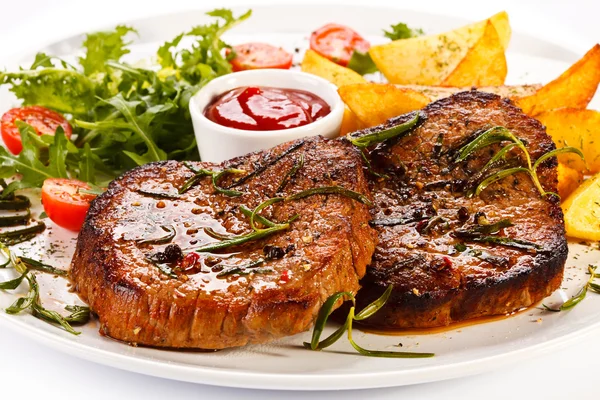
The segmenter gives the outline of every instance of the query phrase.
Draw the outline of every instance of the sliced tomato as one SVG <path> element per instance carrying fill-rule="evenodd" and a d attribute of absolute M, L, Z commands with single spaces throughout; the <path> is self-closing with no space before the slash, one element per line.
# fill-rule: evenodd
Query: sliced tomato
<path fill-rule="evenodd" d="M 361 36 L 355 31 L 347 26 L 330 23 L 318 29 L 311 34 L 310 41 L 310 48 L 321 55 L 342 66 L 347 66 L 354 50 L 366 53 L 370 47 L 370 43 Z"/>
<path fill-rule="evenodd" d="M 81 189 L 90 189 L 89 185 L 84 182 L 73 179 L 52 178 L 44 180 L 41 197 L 45 212 L 52 221 L 62 227 L 74 231 L 79 231 L 83 223 L 91 202 L 97 196 L 95 195 L 80 192 Z"/>
<path fill-rule="evenodd" d="M 292 55 L 281 48 L 264 43 L 248 43 L 239 45 L 233 47 L 236 56 L 230 60 L 234 72 L 245 70 L 274 68 L 275 69 L 289 69 L 292 64 Z"/>
<path fill-rule="evenodd" d="M 15 155 L 20 153 L 22 149 L 21 137 L 16 124 L 16 120 L 20 120 L 32 126 L 39 135 L 54 135 L 57 128 L 61 125 L 64 130 L 66 137 L 69 138 L 72 134 L 72 128 L 68 121 L 60 114 L 40 106 L 25 106 L 27 107 L 14 108 L 6 112 L 2 117 L 0 121 L 0 129 L 2 138 L 7 148 Z"/>

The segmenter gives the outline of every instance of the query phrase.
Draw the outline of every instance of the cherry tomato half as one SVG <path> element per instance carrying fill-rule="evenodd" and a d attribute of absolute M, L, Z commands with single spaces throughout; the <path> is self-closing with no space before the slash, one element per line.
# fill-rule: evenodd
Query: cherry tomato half
<path fill-rule="evenodd" d="M 318 29 L 311 34 L 310 41 L 310 48 L 321 55 L 342 66 L 347 66 L 354 50 L 366 53 L 370 47 L 370 43 L 356 32 L 347 26 L 330 23 Z"/>
<path fill-rule="evenodd" d="M 39 135 L 54 135 L 57 128 L 61 125 L 64 130 L 66 137 L 69 138 L 72 134 L 72 129 L 68 121 L 62 115 L 41 106 L 25 106 L 27 107 L 14 108 L 6 112 L 2 117 L 0 121 L 0 132 L 5 145 L 12 153 L 16 155 L 20 153 L 22 149 L 21 137 L 16 124 L 16 120 L 20 120 L 32 126 Z"/>
<path fill-rule="evenodd" d="M 84 182 L 73 179 L 53 178 L 45 180 L 42 187 L 42 194 L 41 198 L 44 209 L 49 218 L 58 225 L 64 228 L 74 231 L 79 231 L 83 223 L 91 202 L 96 196 L 91 194 L 83 193 L 78 192 L 81 189 L 90 189 L 89 185 Z"/>
<path fill-rule="evenodd" d="M 234 58 L 230 60 L 234 72 L 245 70 L 273 68 L 278 69 L 289 69 L 292 64 L 292 55 L 281 48 L 264 43 L 248 43 L 239 45 L 233 47 L 236 54 Z"/>

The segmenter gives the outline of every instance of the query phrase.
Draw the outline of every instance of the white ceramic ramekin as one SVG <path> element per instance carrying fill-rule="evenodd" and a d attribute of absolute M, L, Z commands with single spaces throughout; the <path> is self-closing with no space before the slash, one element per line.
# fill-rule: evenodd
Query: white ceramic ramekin
<path fill-rule="evenodd" d="M 344 105 L 334 85 L 322 78 L 299 71 L 272 69 L 261 69 L 233 73 L 212 80 L 193 96 L 189 106 L 198 147 L 202 161 L 219 162 L 254 151 L 267 149 L 282 143 L 304 137 L 320 135 L 332 138 L 339 134 L 344 111 Z M 306 125 L 289 129 L 266 131 L 254 131 L 231 128 L 220 125 L 205 117 L 204 110 L 216 97 L 232 89 L 245 86 L 265 86 L 308 91 L 320 97 L 329 104 L 331 111 L 328 115 L 316 121 Z"/>

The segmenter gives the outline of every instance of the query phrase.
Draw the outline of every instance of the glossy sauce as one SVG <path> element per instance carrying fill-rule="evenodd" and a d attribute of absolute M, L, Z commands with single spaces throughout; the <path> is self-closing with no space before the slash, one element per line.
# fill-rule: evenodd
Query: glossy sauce
<path fill-rule="evenodd" d="M 309 124 L 329 114 L 331 110 L 329 105 L 320 97 L 312 93 L 301 90 L 270 87 L 256 87 L 252 86 L 236 88 L 221 95 L 208 105 L 204 111 L 205 116 L 212 121 L 223 126 L 244 130 L 267 131 L 293 128 Z"/>

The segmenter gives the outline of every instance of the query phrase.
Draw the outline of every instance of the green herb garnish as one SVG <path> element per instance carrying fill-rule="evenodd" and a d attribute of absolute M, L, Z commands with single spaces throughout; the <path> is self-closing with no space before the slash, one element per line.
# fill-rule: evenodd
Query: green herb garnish
<path fill-rule="evenodd" d="M 261 269 L 255 268 L 263 264 L 265 260 L 261 258 L 244 264 L 234 265 L 230 266 L 224 269 L 216 275 L 217 278 L 221 278 L 232 275 L 236 274 L 241 276 L 243 275 L 247 275 L 253 272 L 264 273 L 269 273 L 275 271 L 272 269 Z"/>
<path fill-rule="evenodd" d="M 290 170 L 288 171 L 282 180 L 275 192 L 276 193 L 278 193 L 282 191 L 288 183 L 304 165 L 304 154 L 301 154 Z"/>
<path fill-rule="evenodd" d="M 47 272 L 55 275 L 66 276 L 66 271 L 58 269 L 38 261 L 27 258 L 18 257 L 8 250 L 4 245 L 0 245 L 1 252 L 9 258 L 11 264 L 20 275 L 18 278 L 6 282 L 0 283 L 0 289 L 7 290 L 13 290 L 20 286 L 20 284 L 26 279 L 30 287 L 28 293 L 23 297 L 18 298 L 14 303 L 5 310 L 9 314 L 17 314 L 28 309 L 34 317 L 59 326 L 71 334 L 78 335 L 81 333 L 73 329 L 72 324 L 79 324 L 86 323 L 90 317 L 90 310 L 89 307 L 73 305 L 64 307 L 71 314 L 64 316 L 54 311 L 46 309 L 41 302 L 39 291 L 39 286 L 35 274 L 29 271 L 32 269 L 43 272 Z"/>
<path fill-rule="evenodd" d="M 526 160 L 526 167 L 513 167 L 495 172 L 485 178 L 475 189 L 468 192 L 466 196 L 478 195 L 490 185 L 495 182 L 517 173 L 525 173 L 529 175 L 538 191 L 543 196 L 554 195 L 558 196 L 556 193 L 548 192 L 543 188 L 537 174 L 538 167 L 546 160 L 551 157 L 564 153 L 574 153 L 584 159 L 584 155 L 579 149 L 572 147 L 565 147 L 548 152 L 540 156 L 533 164 L 530 154 L 522 141 L 506 128 L 501 126 L 496 126 L 487 130 L 472 141 L 459 149 L 455 162 L 463 162 L 470 156 L 477 151 L 493 144 L 507 141 L 511 142 L 494 155 L 482 169 L 482 173 L 504 161 L 509 151 L 515 148 L 519 148 L 522 152 Z"/>
<path fill-rule="evenodd" d="M 378 143 L 380 143 L 407 133 L 415 127 L 419 121 L 420 115 L 418 112 L 414 112 L 414 117 L 403 123 L 389 127 L 382 125 L 362 131 L 356 132 L 344 137 L 357 147 L 362 148 L 366 148 Z"/>
<path fill-rule="evenodd" d="M 377 72 L 378 69 L 368 52 L 363 53 L 357 50 L 354 50 L 349 61 L 347 65 L 348 68 L 353 70 L 361 75 L 363 75 Z"/>
<path fill-rule="evenodd" d="M 7 245 L 13 245 L 18 244 L 24 242 L 33 238 L 45 230 L 46 226 L 42 221 L 38 221 L 36 224 L 24 228 L 5 231 L 0 233 L 0 243 Z"/>
<path fill-rule="evenodd" d="M 599 275 L 595 273 L 597 266 L 588 265 L 588 271 L 590 277 L 584 286 L 580 289 L 578 293 L 570 299 L 563 303 L 558 309 L 554 309 L 544 304 L 542 304 L 545 309 L 549 311 L 556 312 L 568 310 L 574 307 L 582 301 L 586 296 L 588 291 L 592 291 L 596 293 L 600 294 L 600 285 L 593 282 L 595 279 L 600 277 Z"/>
<path fill-rule="evenodd" d="M 204 177 L 211 177 L 213 188 L 219 193 L 232 197 L 242 196 L 243 192 L 220 187 L 218 183 L 221 178 L 229 174 L 246 174 L 245 170 L 231 168 L 220 171 L 214 171 L 206 169 L 197 169 L 187 162 L 183 162 L 185 166 L 192 171 L 195 175 L 188 179 L 179 190 L 179 194 L 183 194 L 197 183 L 201 179 Z"/>
<path fill-rule="evenodd" d="M 11 199 L 0 199 L 0 210 L 16 210 L 14 211 L 24 210 L 29 208 L 31 204 L 30 200 L 24 196 L 18 195 Z"/>
<path fill-rule="evenodd" d="M 424 35 L 424 31 L 419 28 L 411 28 L 405 23 L 399 23 L 390 26 L 390 31 L 384 30 L 384 36 L 392 40 L 407 39 Z"/>
<path fill-rule="evenodd" d="M 142 239 L 136 240 L 137 244 L 163 244 L 171 242 L 174 237 L 176 236 L 176 232 L 175 228 L 171 225 L 161 225 L 160 227 L 166 234 L 162 236 L 158 237 L 150 237 Z"/>
<path fill-rule="evenodd" d="M 20 256 L 19 258 L 24 265 L 30 270 L 34 270 L 47 273 L 54 275 L 66 277 L 68 275 L 68 271 L 54 267 L 48 264 L 43 263 L 43 262 L 26 257 Z"/>
<path fill-rule="evenodd" d="M 9 227 L 19 225 L 24 225 L 28 223 L 30 219 L 30 214 L 29 209 L 25 211 L 18 212 L 14 214 L 0 216 L 0 227 Z"/>
<path fill-rule="evenodd" d="M 329 297 L 322 306 L 318 314 L 310 343 L 304 342 L 304 347 L 311 350 L 322 350 L 332 345 L 343 336 L 344 332 L 348 331 L 348 339 L 350 343 L 356 351 L 365 356 L 391 358 L 419 358 L 434 357 L 433 353 L 394 352 L 390 351 L 379 351 L 366 349 L 360 346 L 353 340 L 352 333 L 352 325 L 353 321 L 360 321 L 368 318 L 373 315 L 382 308 L 389 298 L 393 289 L 393 285 L 389 285 L 382 296 L 367 306 L 359 313 L 355 315 L 355 308 L 356 304 L 354 295 L 349 292 L 339 292 Z M 353 302 L 347 317 L 345 323 L 327 338 L 321 341 L 320 338 L 322 334 L 326 323 L 335 305 L 345 298 Z"/>
<path fill-rule="evenodd" d="M 260 211 L 274 204 L 281 202 L 294 201 L 315 195 L 324 194 L 335 194 L 344 196 L 368 205 L 372 205 L 372 202 L 365 196 L 357 192 L 338 186 L 328 186 L 310 189 L 296 193 L 287 197 L 276 197 L 267 200 L 258 205 L 255 209 L 251 211 L 244 206 L 240 207 L 241 212 L 245 214 L 249 213 L 249 220 L 252 232 L 243 235 L 233 236 L 220 235 L 210 228 L 205 228 L 206 233 L 214 238 L 223 238 L 218 242 L 210 243 L 195 249 L 196 252 L 211 252 L 257 240 L 264 238 L 276 233 L 289 229 L 291 223 L 300 216 L 296 214 L 287 221 L 283 223 L 275 223 L 259 215 Z M 260 228 L 256 226 L 257 221 L 267 228 Z"/>

